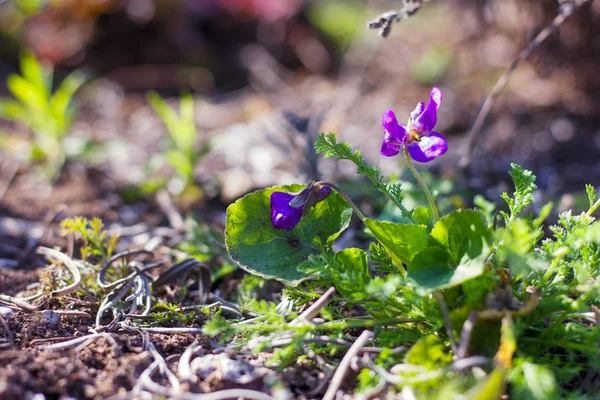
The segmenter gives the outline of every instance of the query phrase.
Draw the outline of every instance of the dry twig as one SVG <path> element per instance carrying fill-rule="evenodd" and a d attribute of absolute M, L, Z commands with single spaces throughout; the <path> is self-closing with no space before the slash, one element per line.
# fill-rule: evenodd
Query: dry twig
<path fill-rule="evenodd" d="M 458 360 L 465 358 L 467 354 L 474 325 L 478 317 L 478 312 L 470 312 L 469 316 L 465 322 L 464 322 L 460 337 L 460 343 L 456 355 Z"/>
<path fill-rule="evenodd" d="M 371 29 L 379 29 L 378 35 L 383 38 L 387 38 L 391 32 L 394 23 L 397 23 L 414 15 L 422 6 L 422 5 L 431 0 L 402 0 L 403 5 L 402 9 L 398 10 L 389 11 L 382 14 L 375 19 L 369 22 L 368 27 Z"/>
<path fill-rule="evenodd" d="M 337 392 L 353 360 L 358 354 L 361 348 L 363 348 L 373 333 L 365 329 L 346 354 L 339 365 L 333 377 L 329 387 L 322 400 L 333 400 L 337 397 Z"/>
<path fill-rule="evenodd" d="M 450 319 L 449 312 L 446 304 L 443 298 L 443 295 L 439 292 L 434 292 L 434 296 L 437 300 L 443 315 L 444 321 L 448 336 L 450 340 L 452 350 L 455 355 L 457 354 L 457 344 L 455 336 L 454 336 L 452 323 Z"/>
<path fill-rule="evenodd" d="M 497 97 L 508 82 L 511 75 L 522 62 L 546 39 L 570 16 L 580 7 L 589 2 L 589 0 L 566 0 L 561 2 L 558 14 L 549 25 L 538 34 L 518 56 L 503 75 L 499 78 L 491 92 L 486 99 L 471 129 L 467 140 L 466 149 L 462 158 L 458 165 L 463 168 L 467 167 L 471 161 L 476 140 L 483 126 L 485 120 L 490 112 Z"/>
<path fill-rule="evenodd" d="M 330 287 L 319 299 L 289 324 L 296 325 L 302 322 L 309 321 L 319 314 L 320 310 L 324 307 L 330 302 L 336 291 L 334 287 Z"/>

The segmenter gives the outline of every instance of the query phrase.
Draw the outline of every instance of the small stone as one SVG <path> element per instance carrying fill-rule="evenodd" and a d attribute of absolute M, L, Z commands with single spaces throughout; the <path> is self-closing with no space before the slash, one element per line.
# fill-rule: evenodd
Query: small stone
<path fill-rule="evenodd" d="M 0 316 L 5 318 L 8 317 L 12 316 L 14 313 L 15 312 L 11 309 L 7 307 L 0 306 Z"/>
<path fill-rule="evenodd" d="M 43 323 L 51 327 L 55 327 L 56 328 L 60 326 L 60 316 L 51 310 L 46 310 L 42 312 L 43 319 Z"/>

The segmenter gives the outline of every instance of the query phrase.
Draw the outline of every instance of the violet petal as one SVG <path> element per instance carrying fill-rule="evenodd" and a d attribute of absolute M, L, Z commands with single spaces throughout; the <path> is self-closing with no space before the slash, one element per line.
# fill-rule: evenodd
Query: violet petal
<path fill-rule="evenodd" d="M 403 143 L 407 140 L 408 136 L 405 128 L 397 122 L 396 116 L 392 110 L 388 110 L 383 114 L 382 119 L 382 124 L 385 131 L 385 135 L 399 143 Z"/>
<path fill-rule="evenodd" d="M 411 113 L 411 118 L 413 121 L 419 116 L 422 114 L 425 108 L 425 103 L 423 102 L 419 102 L 416 107 Z"/>
<path fill-rule="evenodd" d="M 322 186 L 319 193 L 319 198 L 318 202 L 320 202 L 324 200 L 330 195 L 332 191 L 331 187 L 327 186 Z"/>
<path fill-rule="evenodd" d="M 440 88 L 434 87 L 431 92 L 429 101 L 422 113 L 415 118 L 413 118 L 413 123 L 418 132 L 422 134 L 426 134 L 434 129 L 437 122 L 437 110 L 439 109 L 442 99 L 442 94 Z"/>
<path fill-rule="evenodd" d="M 271 213 L 272 224 L 275 229 L 284 230 L 291 230 L 298 224 L 302 216 L 303 207 L 295 208 L 289 206 L 289 202 L 296 196 L 291 194 L 283 192 L 273 192 L 270 197 Z"/>
<path fill-rule="evenodd" d="M 390 157 L 398 154 L 400 150 L 401 144 L 405 143 L 408 137 L 406 130 L 403 126 L 398 123 L 394 114 L 390 109 L 383 114 L 382 120 L 382 124 L 384 128 L 384 138 L 380 152 L 382 155 Z"/>
<path fill-rule="evenodd" d="M 427 136 L 422 137 L 419 142 L 414 142 L 407 146 L 407 149 L 410 155 L 415 161 L 422 162 L 428 162 L 446 153 L 448 146 L 446 139 L 438 132 L 432 132 Z"/>

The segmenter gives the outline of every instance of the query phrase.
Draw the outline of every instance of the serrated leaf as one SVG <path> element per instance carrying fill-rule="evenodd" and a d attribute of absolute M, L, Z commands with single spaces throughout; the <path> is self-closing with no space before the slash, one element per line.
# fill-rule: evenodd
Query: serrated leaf
<path fill-rule="evenodd" d="M 253 274 L 267 278 L 279 280 L 292 286 L 296 285 L 305 278 L 305 274 L 298 270 L 298 266 L 305 262 L 311 254 L 326 252 L 334 240 L 348 227 L 352 213 L 350 207 L 337 193 L 333 193 L 313 208 L 300 222 L 292 231 L 278 230 L 273 227 L 271 222 L 270 195 L 275 191 L 298 192 L 305 187 L 301 185 L 274 187 L 250 193 L 228 207 L 225 237 L 228 253 L 240 267 Z"/>
<path fill-rule="evenodd" d="M 395 257 L 404 264 L 408 264 L 414 256 L 416 254 L 427 247 L 426 227 L 424 225 L 408 224 L 401 224 L 384 221 L 379 221 L 371 219 L 366 219 L 365 223 L 377 240 Z"/>
<path fill-rule="evenodd" d="M 365 284 L 369 281 L 368 264 L 368 256 L 366 252 L 361 249 L 355 248 L 347 248 L 337 253 L 335 257 L 337 264 L 338 271 L 332 272 L 333 283 L 337 291 L 349 299 L 356 299 L 365 293 Z"/>

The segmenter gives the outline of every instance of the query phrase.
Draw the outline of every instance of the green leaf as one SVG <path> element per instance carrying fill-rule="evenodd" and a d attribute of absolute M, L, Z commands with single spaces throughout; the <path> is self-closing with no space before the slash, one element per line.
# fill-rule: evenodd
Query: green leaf
<path fill-rule="evenodd" d="M 429 246 L 437 246 L 445 250 L 450 257 L 454 265 L 458 265 L 464 254 L 468 254 L 471 258 L 475 258 L 481 253 L 484 246 L 488 245 L 491 239 L 491 233 L 480 213 L 473 210 L 458 210 L 438 220 L 430 235 L 429 240 Z"/>
<path fill-rule="evenodd" d="M 524 362 L 521 367 L 523 372 L 513 383 L 514 386 L 515 398 L 542 400 L 556 399 L 559 398 L 557 382 L 552 370 L 546 366 L 533 364 L 534 363 Z"/>
<path fill-rule="evenodd" d="M 21 121 L 27 119 L 27 113 L 25 109 L 21 104 L 16 101 L 12 100 L 0 100 L 0 117 L 8 120 L 17 121 Z"/>
<path fill-rule="evenodd" d="M 509 224 L 534 201 L 533 195 L 537 188 L 535 181 L 536 178 L 531 171 L 522 169 L 518 164 L 512 163 L 511 165 L 512 169 L 509 173 L 513 180 L 515 187 L 515 191 L 513 194 L 513 198 L 509 197 L 507 193 L 502 193 L 501 197 L 507 202 L 510 210 L 510 217 L 505 212 L 501 212 L 507 224 Z"/>
<path fill-rule="evenodd" d="M 357 300 L 364 297 L 366 284 L 370 279 L 368 271 L 368 257 L 366 252 L 361 249 L 355 248 L 347 248 L 337 253 L 335 257 L 338 265 L 336 265 L 338 270 L 332 272 L 333 283 L 337 291 L 347 298 Z"/>
<path fill-rule="evenodd" d="M 502 367 L 496 367 L 488 377 L 474 389 L 476 391 L 468 398 L 471 400 L 491 400 L 500 399 L 505 390 L 505 386 L 506 370 Z"/>
<path fill-rule="evenodd" d="M 34 86 L 39 92 L 44 94 L 47 100 L 50 96 L 52 80 L 52 74 L 50 71 L 46 71 L 41 63 L 37 59 L 33 53 L 28 51 L 23 53 L 21 56 L 20 63 L 21 72 L 22 76 Z"/>
<path fill-rule="evenodd" d="M 487 254 L 484 252 L 472 260 L 466 253 L 455 268 L 452 260 L 445 250 L 437 247 L 428 247 L 415 255 L 408 267 L 408 277 L 418 284 L 423 289 L 429 292 L 456 286 L 481 275 L 485 272 L 485 265 Z"/>
<path fill-rule="evenodd" d="M 182 96 L 180 103 L 180 115 L 178 115 L 158 93 L 153 91 L 148 93 L 147 98 L 149 103 L 165 125 L 173 143 L 176 149 L 185 154 L 188 159 L 193 159 L 195 153 L 194 148 L 196 136 L 196 129 L 193 114 L 194 110 L 193 97 L 189 94 Z"/>
<path fill-rule="evenodd" d="M 448 352 L 446 350 L 440 338 L 436 335 L 431 334 L 422 338 L 407 352 L 405 359 L 406 364 L 419 365 L 431 370 L 442 368 L 452 362 L 452 355 Z"/>
<path fill-rule="evenodd" d="M 164 99 L 155 91 L 152 91 L 147 94 L 147 100 L 153 109 L 160 118 L 171 135 L 178 130 L 179 126 L 179 119 L 176 112 L 172 109 Z M 172 138 L 175 140 L 175 137 Z"/>
<path fill-rule="evenodd" d="M 169 150 L 166 155 L 167 160 L 173 168 L 179 177 L 184 178 L 189 183 L 193 180 L 194 176 L 194 165 L 191 164 L 184 154 L 177 150 Z"/>
<path fill-rule="evenodd" d="M 295 228 L 290 231 L 275 229 L 271 224 L 270 195 L 275 191 L 298 192 L 305 187 L 300 184 L 282 187 L 273 187 L 248 194 L 228 207 L 225 235 L 226 244 L 229 254 L 240 267 L 251 273 L 265 278 L 276 279 L 293 286 L 297 285 L 306 276 L 297 269 L 311 255 L 328 251 L 332 242 L 348 227 L 352 213 L 351 207 L 335 192 L 311 209 Z"/>
<path fill-rule="evenodd" d="M 79 71 L 75 71 L 66 77 L 52 96 L 50 100 L 50 107 L 52 114 L 57 122 L 60 133 L 64 134 L 70 127 L 73 118 L 73 114 L 69 109 L 73 96 L 79 89 L 87 79 L 87 75 Z"/>
<path fill-rule="evenodd" d="M 588 197 L 589 203 L 589 210 L 593 210 L 594 208 L 597 197 L 597 194 L 596 190 L 593 185 L 586 184 L 586 192 Z"/>
<path fill-rule="evenodd" d="M 407 265 L 416 254 L 427 247 L 426 227 L 424 225 L 406 224 L 401 224 L 384 221 L 379 221 L 366 218 L 365 223 L 377 240 L 385 247 L 386 247 L 393 257 L 395 257 L 403 263 Z"/>
<path fill-rule="evenodd" d="M 47 106 L 47 99 L 44 91 L 22 77 L 15 74 L 8 76 L 7 85 L 12 94 L 25 105 L 29 107 L 36 112 L 46 110 Z"/>

